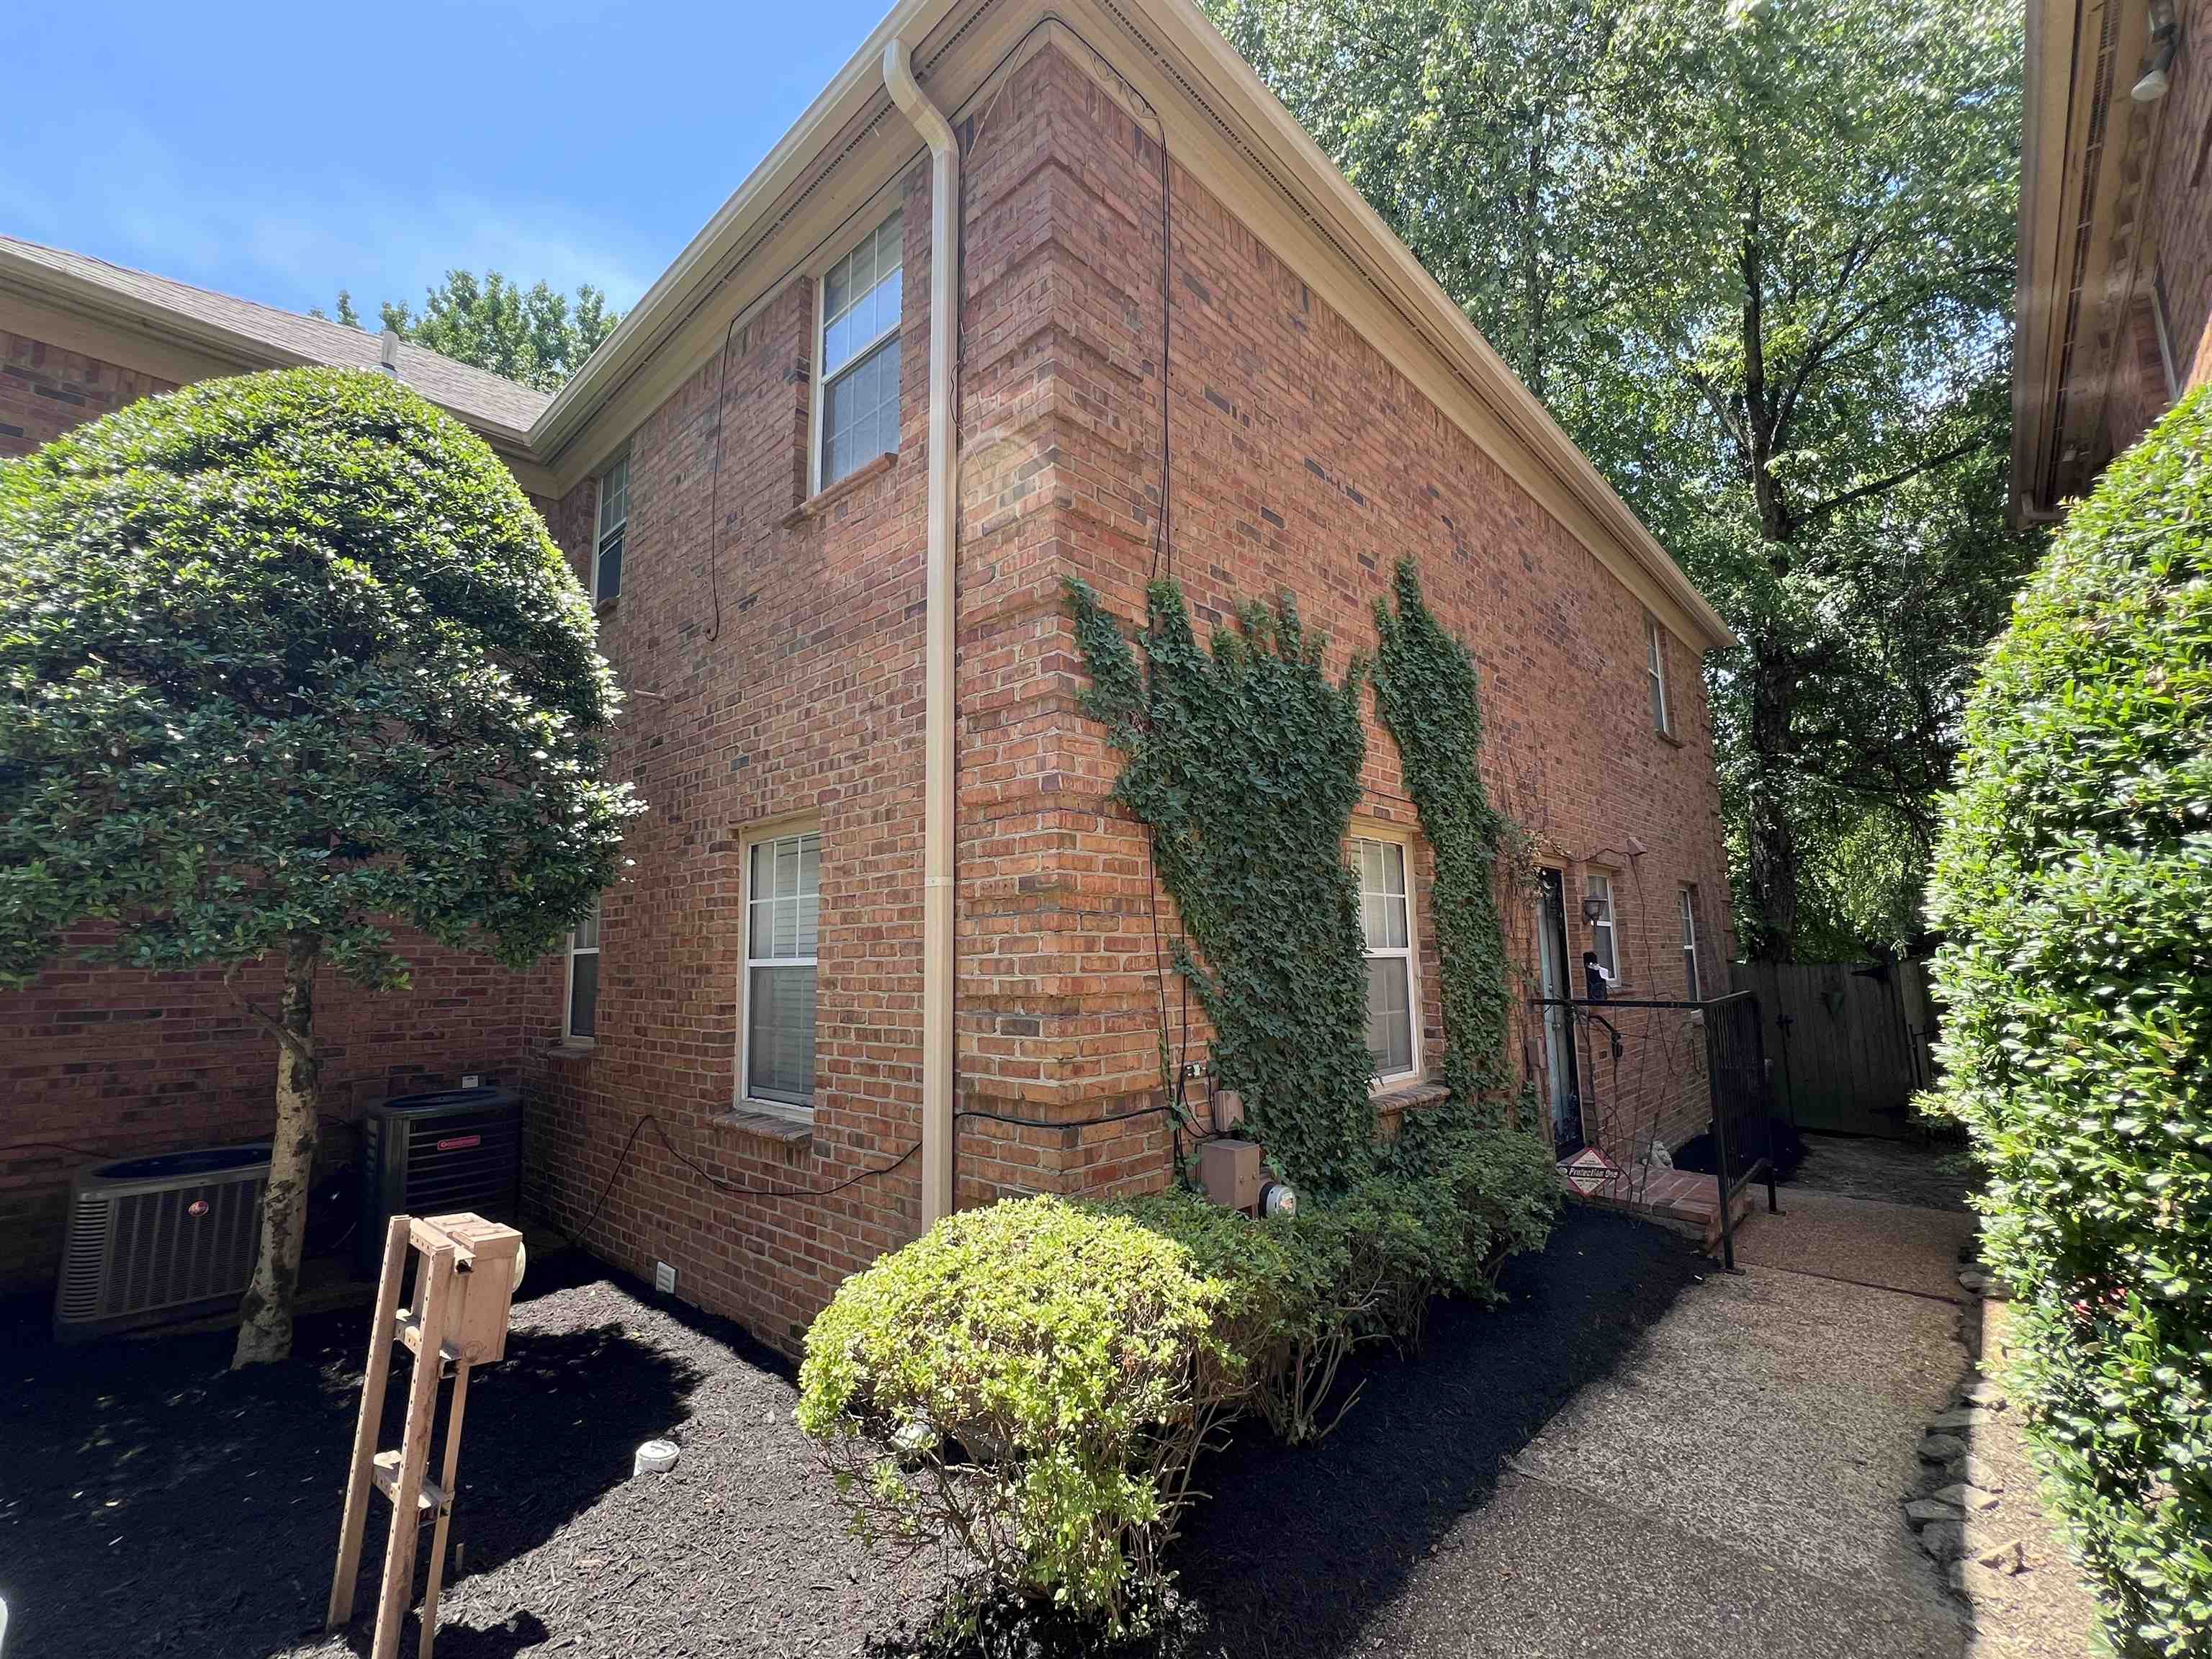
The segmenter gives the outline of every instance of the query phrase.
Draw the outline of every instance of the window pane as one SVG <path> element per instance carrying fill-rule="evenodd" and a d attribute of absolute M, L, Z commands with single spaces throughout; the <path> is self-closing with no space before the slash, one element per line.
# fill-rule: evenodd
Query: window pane
<path fill-rule="evenodd" d="M 579 952 L 572 956 L 572 976 L 568 1030 L 572 1036 L 587 1037 L 595 1036 L 598 969 L 599 958 L 596 951 Z"/>
<path fill-rule="evenodd" d="M 618 462 L 604 475 L 601 482 L 599 527 L 601 535 L 626 521 L 627 504 L 627 458 Z"/>
<path fill-rule="evenodd" d="M 1412 1025 L 1408 992 L 1407 963 L 1403 957 L 1372 957 L 1367 961 L 1368 989 L 1366 1018 L 1366 1044 L 1378 1076 L 1389 1076 L 1409 1071 L 1412 1066 Z"/>
<path fill-rule="evenodd" d="M 895 213 L 825 276 L 823 290 L 822 372 L 825 380 L 900 320 L 902 306 L 902 211 Z"/>
<path fill-rule="evenodd" d="M 599 939 L 599 908 L 598 902 L 594 901 L 592 908 L 586 916 L 578 922 L 572 934 L 572 949 L 597 949 Z"/>
<path fill-rule="evenodd" d="M 604 600 L 617 597 L 620 592 L 625 532 L 619 528 L 599 544 L 595 580 L 595 595 L 598 599 Z"/>
<path fill-rule="evenodd" d="M 819 834 L 808 834 L 757 842 L 751 848 L 748 882 L 747 956 L 752 959 L 809 957 L 816 953 L 818 934 Z"/>
<path fill-rule="evenodd" d="M 1403 848 L 1398 844 L 1360 837 L 1352 843 L 1354 868 L 1361 891 L 1361 921 L 1365 948 L 1371 950 L 1406 949 L 1410 942 Z"/>
<path fill-rule="evenodd" d="M 822 487 L 825 488 L 879 455 L 897 449 L 901 342 L 896 335 L 823 388 Z"/>
<path fill-rule="evenodd" d="M 813 967 L 757 967 L 750 969 L 747 1093 L 752 1097 L 794 1104 L 811 1105 L 814 1087 L 815 1051 L 816 975 Z"/>

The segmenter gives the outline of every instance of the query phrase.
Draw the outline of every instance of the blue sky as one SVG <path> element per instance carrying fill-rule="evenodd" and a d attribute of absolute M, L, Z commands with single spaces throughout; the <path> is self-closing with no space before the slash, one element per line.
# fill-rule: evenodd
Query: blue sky
<path fill-rule="evenodd" d="M 131 0 L 46 0 L 0 6 L 0 58 L 18 95 L 0 103 L 0 231 L 298 310 L 331 304 L 347 287 L 367 319 L 386 298 L 415 303 L 447 267 L 498 268 L 523 282 L 594 283 L 627 309 L 879 22 L 890 0 L 725 0 L 722 4 L 420 3 L 366 11 L 334 6 Z"/>

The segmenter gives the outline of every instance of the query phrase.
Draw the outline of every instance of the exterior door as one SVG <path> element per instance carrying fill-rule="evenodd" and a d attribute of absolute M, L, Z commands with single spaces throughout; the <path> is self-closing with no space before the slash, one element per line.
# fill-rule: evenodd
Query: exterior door
<path fill-rule="evenodd" d="M 1584 1142 L 1577 1066 L 1572 1012 L 1554 1000 L 1572 997 L 1562 872 L 1547 867 L 1540 872 L 1537 920 L 1544 1018 L 1547 1076 L 1555 1157 L 1562 1161 L 1583 1149 Z"/>

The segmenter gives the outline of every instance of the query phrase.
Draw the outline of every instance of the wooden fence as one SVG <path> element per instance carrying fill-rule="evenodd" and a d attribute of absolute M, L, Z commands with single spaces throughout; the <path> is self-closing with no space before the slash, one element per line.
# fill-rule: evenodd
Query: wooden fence
<path fill-rule="evenodd" d="M 1911 1133 L 1911 1100 L 1930 1082 L 1933 1018 L 1920 963 L 1907 959 L 1871 963 L 1736 963 L 1732 964 L 1734 988 L 1754 992 L 1759 1002 L 1766 1055 L 1772 1063 L 1776 1109 L 1804 1129 L 1903 1138 Z"/>

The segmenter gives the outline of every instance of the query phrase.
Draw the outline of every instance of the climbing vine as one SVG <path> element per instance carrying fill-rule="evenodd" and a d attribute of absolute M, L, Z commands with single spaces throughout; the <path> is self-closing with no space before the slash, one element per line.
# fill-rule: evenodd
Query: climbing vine
<path fill-rule="evenodd" d="M 1127 761 L 1113 797 L 1152 830 L 1158 868 L 1194 951 L 1178 947 L 1176 962 L 1214 1027 L 1212 1058 L 1219 1085 L 1245 1095 L 1251 1127 L 1285 1177 L 1310 1192 L 1335 1191 L 1365 1166 L 1374 1133 L 1364 1024 L 1365 986 L 1356 888 L 1343 853 L 1365 750 L 1359 698 L 1366 667 L 1356 660 L 1340 684 L 1325 672 L 1321 636 L 1305 631 L 1291 598 L 1248 606 L 1205 647 L 1195 638 L 1182 589 L 1171 580 L 1150 584 L 1142 667 L 1119 626 L 1085 583 L 1066 585 L 1078 643 L 1093 681 L 1082 707 L 1108 726 Z"/>
<path fill-rule="evenodd" d="M 1425 603 L 1415 563 L 1409 556 L 1397 564 L 1395 578 L 1395 611 L 1380 599 L 1374 605 L 1378 639 L 1375 677 L 1378 711 L 1401 750 L 1403 775 L 1435 860 L 1431 903 L 1447 1044 L 1442 1074 L 1455 1096 L 1449 1115 L 1472 1126 L 1493 1127 L 1502 1121 L 1504 1060 L 1514 970 L 1507 952 L 1496 888 L 1501 849 L 1512 828 L 1492 805 L 1478 766 L 1483 738 L 1478 670 L 1465 646 L 1441 624 Z M 1431 1113 L 1419 1121 L 1432 1129 L 1443 1127 Z"/>

